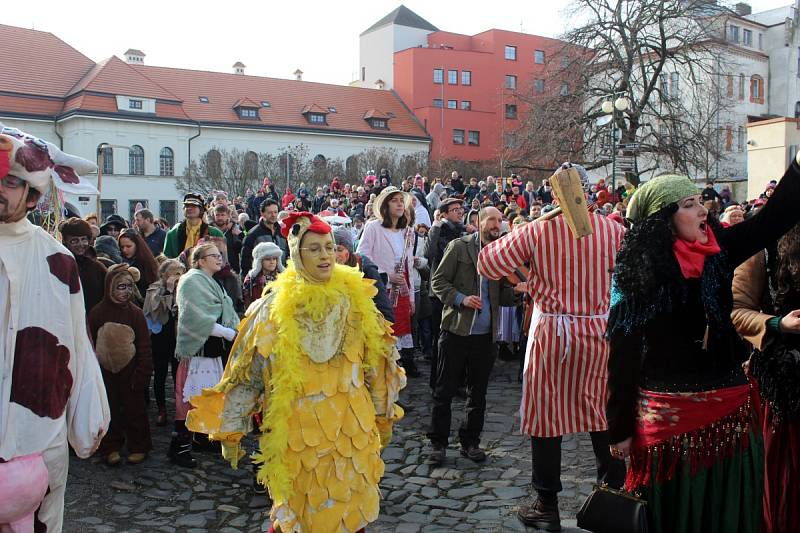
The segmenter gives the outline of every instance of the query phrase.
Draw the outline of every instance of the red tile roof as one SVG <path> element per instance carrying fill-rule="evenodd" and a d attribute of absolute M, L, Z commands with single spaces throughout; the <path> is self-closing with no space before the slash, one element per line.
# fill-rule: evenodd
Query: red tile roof
<path fill-rule="evenodd" d="M 245 97 L 238 100 L 234 103 L 233 108 L 243 107 L 254 108 L 259 108 L 262 106 L 255 102 L 250 99 Z"/>
<path fill-rule="evenodd" d="M 372 108 L 365 113 L 363 119 L 370 119 L 374 118 L 381 119 L 389 119 L 393 117 L 376 109 Z"/>
<path fill-rule="evenodd" d="M 135 117 L 136 113 L 117 110 L 116 95 L 156 99 L 156 118 L 205 124 L 226 125 L 255 128 L 330 131 L 378 136 L 402 136 L 428 139 L 429 135 L 411 112 L 393 91 L 389 91 L 246 75 L 129 64 L 114 56 L 97 64 L 50 33 L 0 25 L 0 41 L 22 43 L 35 54 L 0 54 L 0 72 L 11 72 L 12 76 L 0 76 L 0 114 L 32 116 L 54 119 L 67 113 L 114 114 Z M 364 120 L 366 114 L 375 110 L 393 117 L 390 130 L 376 131 Z M 241 119 L 233 107 L 243 102 L 259 109 L 260 121 Z M 302 113 L 306 106 L 327 115 L 326 124 L 310 124 Z M 153 115 L 145 115 L 142 119 L 151 120 Z M 207 97 L 207 103 L 201 102 L 200 97 Z M 328 112 L 332 106 L 337 112 Z"/>
<path fill-rule="evenodd" d="M 6 43 L 6 50 L 0 58 L 0 91 L 34 95 L 63 97 L 94 65 L 93 61 L 50 33 L 4 25 L 0 24 L 0 42 Z"/>
<path fill-rule="evenodd" d="M 308 113 L 316 113 L 327 114 L 329 113 L 328 109 L 321 107 L 315 103 L 313 104 L 308 104 L 303 107 L 301 113 L 304 115 Z"/>

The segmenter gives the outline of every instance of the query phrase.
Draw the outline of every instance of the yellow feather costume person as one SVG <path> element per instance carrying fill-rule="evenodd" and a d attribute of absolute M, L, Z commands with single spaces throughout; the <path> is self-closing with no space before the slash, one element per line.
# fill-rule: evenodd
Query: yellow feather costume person
<path fill-rule="evenodd" d="M 187 428 L 209 434 L 211 439 L 223 441 L 223 455 L 235 467 L 243 454 L 238 443 L 251 429 L 252 414 L 262 412 L 260 450 L 255 457 L 261 465 L 257 479 L 268 487 L 273 501 L 271 520 L 280 532 L 356 532 L 378 518 L 380 495 L 378 484 L 385 468 L 379 452 L 391 438 L 392 425 L 404 415 L 395 402 L 406 382 L 390 327 L 371 301 L 377 289 L 356 269 L 334 264 L 331 228 L 319 218 L 308 213 L 296 213 L 284 222 L 293 262 L 251 307 L 242 323 L 221 383 L 191 400 L 195 407 L 187 417 Z M 310 248 L 301 248 L 304 236 L 315 234 Z"/>

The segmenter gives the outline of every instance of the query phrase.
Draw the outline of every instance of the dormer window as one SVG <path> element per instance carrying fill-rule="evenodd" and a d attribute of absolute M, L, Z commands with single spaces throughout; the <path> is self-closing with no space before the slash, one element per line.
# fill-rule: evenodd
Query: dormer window
<path fill-rule="evenodd" d="M 256 109 L 248 108 L 240 108 L 239 111 L 240 118 L 245 119 L 258 119 L 258 114 Z"/>
<path fill-rule="evenodd" d="M 259 120 L 259 115 L 258 113 L 259 105 L 248 98 L 241 98 L 234 103 L 233 108 L 240 119 L 251 120 Z"/>
<path fill-rule="evenodd" d="M 388 124 L 386 119 L 372 118 L 374 119 L 369 119 L 368 121 L 370 125 L 373 129 L 388 129 Z"/>
<path fill-rule="evenodd" d="M 305 117 L 309 124 L 316 125 L 327 125 L 327 115 L 330 111 L 326 108 L 324 108 L 316 104 L 310 104 L 303 107 L 301 114 Z"/>
<path fill-rule="evenodd" d="M 363 117 L 368 123 L 372 129 L 376 129 L 389 130 L 388 123 L 391 118 L 390 114 L 384 113 L 378 110 L 373 108 L 368 110 Z"/>
<path fill-rule="evenodd" d="M 206 96 L 199 96 L 199 102 L 202 103 L 209 103 L 209 98 Z"/>
<path fill-rule="evenodd" d="M 140 110 L 144 109 L 143 108 L 143 104 L 142 100 L 138 99 L 129 99 L 129 109 Z"/>
<path fill-rule="evenodd" d="M 261 106 L 264 108 L 269 108 L 271 107 L 271 103 L 268 101 L 262 100 L 261 102 Z"/>

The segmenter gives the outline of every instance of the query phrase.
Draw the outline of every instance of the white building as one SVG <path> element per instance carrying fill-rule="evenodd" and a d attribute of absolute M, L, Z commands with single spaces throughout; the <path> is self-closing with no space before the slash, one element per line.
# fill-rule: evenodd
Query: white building
<path fill-rule="evenodd" d="M 394 85 L 394 65 L 393 60 L 395 52 L 418 46 L 427 46 L 427 35 L 439 29 L 403 5 L 399 7 L 378 21 L 360 35 L 359 51 L 360 61 L 358 79 L 352 82 L 352 86 L 392 89 Z"/>
<path fill-rule="evenodd" d="M 0 77 L 0 121 L 61 145 L 64 150 L 94 161 L 104 145 L 102 188 L 102 216 L 117 212 L 128 219 L 138 201 L 171 222 L 181 217 L 176 179 L 191 162 L 215 148 L 277 154 L 290 146 L 306 145 L 311 157 L 340 158 L 351 164 L 354 156 L 368 148 L 393 148 L 399 157 L 429 152 L 430 136 L 393 91 L 378 90 L 244 75 L 245 66 L 237 61 L 230 73 L 199 71 L 145 65 L 143 52 L 132 49 L 125 52 L 126 62 L 114 56 L 97 64 L 50 33 L 0 25 L 0 41 L 24 43 L 30 53 L 0 56 L 0 71 L 14 74 Z M 95 211 L 96 198 L 66 198 L 81 215 Z"/>

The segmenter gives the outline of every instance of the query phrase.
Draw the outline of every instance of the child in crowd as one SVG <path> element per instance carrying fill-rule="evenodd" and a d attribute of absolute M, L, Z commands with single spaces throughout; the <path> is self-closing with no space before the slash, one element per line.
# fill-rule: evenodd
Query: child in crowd
<path fill-rule="evenodd" d="M 260 298 L 265 286 L 276 279 L 278 274 L 284 270 L 282 262 L 282 250 L 275 244 L 271 242 L 262 242 L 255 246 L 253 250 L 253 267 L 244 279 L 242 290 L 245 308 L 249 307 L 252 302 Z"/>

